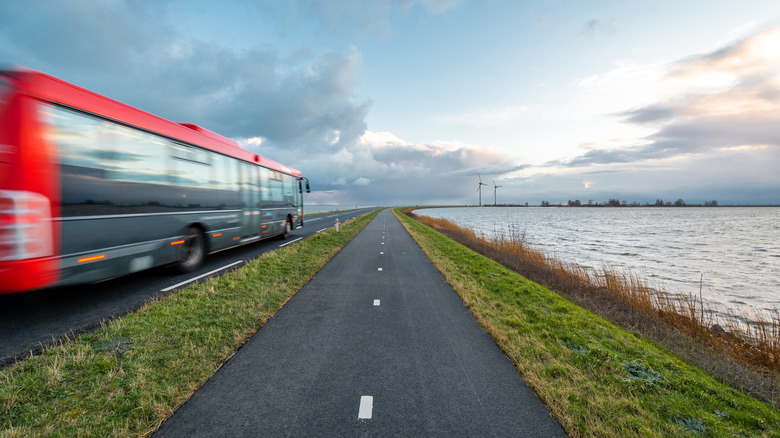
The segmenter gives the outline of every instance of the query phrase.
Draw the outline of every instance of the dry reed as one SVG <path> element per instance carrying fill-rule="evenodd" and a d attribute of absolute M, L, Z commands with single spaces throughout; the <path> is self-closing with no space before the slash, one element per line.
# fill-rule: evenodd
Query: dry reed
<path fill-rule="evenodd" d="M 732 314 L 728 315 L 719 314 L 709 308 L 700 296 L 673 294 L 660 287 L 652 287 L 645 279 L 630 271 L 604 266 L 599 269 L 588 269 L 550 256 L 526 244 L 524 235 L 513 228 L 506 237 L 489 238 L 458 226 L 449 220 L 416 215 L 409 209 L 403 212 L 475 251 L 498 262 L 535 282 L 540 283 L 579 305 L 620 326 L 658 343 L 687 361 L 698 366 L 723 382 L 778 407 L 780 399 L 780 312 L 776 309 L 768 315 L 755 312 L 749 315 Z"/>

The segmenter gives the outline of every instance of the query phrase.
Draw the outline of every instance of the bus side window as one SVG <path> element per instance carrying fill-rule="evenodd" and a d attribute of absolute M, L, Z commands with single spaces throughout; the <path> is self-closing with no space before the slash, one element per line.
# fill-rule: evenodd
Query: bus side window
<path fill-rule="evenodd" d="M 169 184 L 167 170 L 168 166 L 167 147 L 163 139 L 141 131 L 115 124 L 110 131 L 115 152 L 114 157 L 117 166 L 110 177 L 114 180 L 149 184 Z"/>
<path fill-rule="evenodd" d="M 269 206 L 270 193 L 269 176 L 269 171 L 267 168 L 261 167 L 257 170 L 259 170 L 259 180 L 261 191 L 261 205 L 264 209 Z"/>
<path fill-rule="evenodd" d="M 283 195 L 285 207 L 286 206 L 292 207 L 296 205 L 294 196 L 295 190 L 295 180 L 292 176 L 284 174 L 282 175 L 283 179 Z"/>
<path fill-rule="evenodd" d="M 114 169 L 114 157 L 110 142 L 110 137 L 105 134 L 110 131 L 107 122 L 58 107 L 51 106 L 44 114 L 50 117 L 50 121 L 55 130 L 49 133 L 59 147 L 60 164 L 64 166 L 92 169 L 89 173 L 91 177 L 106 178 L 106 172 Z"/>
<path fill-rule="evenodd" d="M 52 105 L 44 107 L 42 111 L 52 129 L 47 132 L 48 140 L 57 148 L 59 161 L 62 191 L 61 204 L 61 213 L 64 217 L 105 212 L 110 206 L 115 205 L 115 192 L 112 185 L 107 183 L 110 173 L 116 169 L 116 162 L 110 139 L 108 122 Z"/>
<path fill-rule="evenodd" d="M 177 143 L 171 143 L 171 152 L 173 159 L 173 183 L 179 186 L 205 188 L 209 188 L 210 176 L 211 156 L 207 151 Z"/>
<path fill-rule="evenodd" d="M 237 175 L 238 173 L 237 168 L 239 163 L 235 160 L 224 156 L 216 155 L 215 168 L 217 176 L 218 186 L 221 190 L 237 191 L 238 180 Z"/>
<path fill-rule="evenodd" d="M 267 180 L 268 186 L 268 196 L 266 200 L 267 205 L 274 207 L 278 207 L 284 205 L 284 190 L 282 178 L 282 173 L 268 169 L 268 176 Z"/>

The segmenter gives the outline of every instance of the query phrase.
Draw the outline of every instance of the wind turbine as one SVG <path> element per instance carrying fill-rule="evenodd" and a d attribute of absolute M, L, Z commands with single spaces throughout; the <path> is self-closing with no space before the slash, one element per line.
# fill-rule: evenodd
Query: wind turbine
<path fill-rule="evenodd" d="M 481 207 L 481 187 L 484 186 L 482 185 L 487 186 L 487 184 L 483 183 L 481 179 L 481 177 L 478 172 L 479 184 L 478 188 L 479 196 L 479 204 Z"/>
<path fill-rule="evenodd" d="M 497 186 L 494 180 L 492 179 L 490 180 L 493 182 L 494 188 L 494 206 L 497 205 L 496 199 L 496 194 L 497 188 L 504 187 L 502 186 Z"/>

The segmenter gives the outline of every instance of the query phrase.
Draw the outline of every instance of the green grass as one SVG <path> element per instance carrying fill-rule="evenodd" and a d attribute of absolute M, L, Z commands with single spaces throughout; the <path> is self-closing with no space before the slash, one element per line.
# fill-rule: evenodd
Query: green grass
<path fill-rule="evenodd" d="M 406 216 L 396 209 L 396 214 L 464 302 L 571 436 L 645 437 L 666 436 L 780 436 L 780 412 L 723 384 L 665 351 L 571 303 L 558 295 Z"/>
<path fill-rule="evenodd" d="M 0 371 L 0 436 L 141 436 L 150 434 L 188 398 L 322 266 L 376 214 L 342 224 L 340 234 L 331 229 L 303 241 L 265 255 L 238 270 L 191 287 L 150 304 L 91 333 Z M 780 412 L 722 384 L 660 349 L 574 305 L 559 296 L 405 216 L 399 215 L 407 228 L 464 301 L 571 436 L 780 436 Z"/>
<path fill-rule="evenodd" d="M 79 337 L 0 371 L 0 436 L 15 437 L 46 436 L 141 436 L 150 434 L 184 402 L 242 345 L 343 246 L 378 213 L 375 212 L 342 224 L 338 233 L 332 228 L 288 247 L 267 253 L 243 267 L 220 277 L 210 279 L 154 302 L 93 332 Z"/>

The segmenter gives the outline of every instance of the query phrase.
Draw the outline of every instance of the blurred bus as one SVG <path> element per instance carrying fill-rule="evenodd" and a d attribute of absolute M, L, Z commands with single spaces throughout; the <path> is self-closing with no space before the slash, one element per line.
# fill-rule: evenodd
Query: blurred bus
<path fill-rule="evenodd" d="M 240 148 L 236 142 L 195 125 L 172 122 L 47 75 L 30 69 L 18 68 L 0 71 L 0 293 L 20 292 L 52 286 L 95 282 L 170 263 L 187 273 L 201 265 L 206 254 L 273 236 L 286 237 L 292 229 L 303 226 L 303 190 L 309 191 L 309 184 L 299 171 Z"/>

